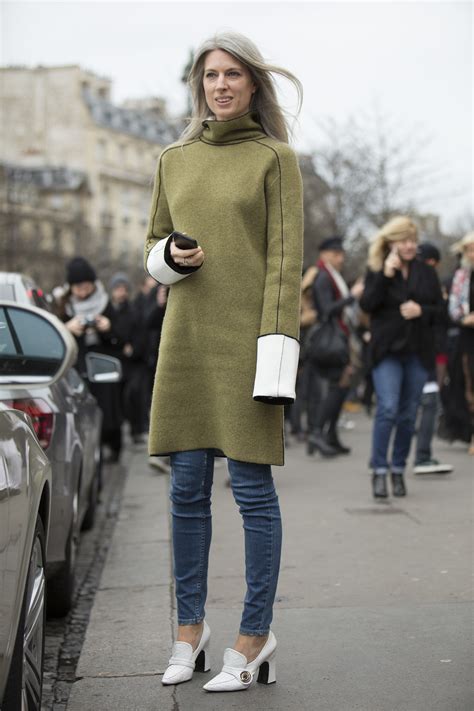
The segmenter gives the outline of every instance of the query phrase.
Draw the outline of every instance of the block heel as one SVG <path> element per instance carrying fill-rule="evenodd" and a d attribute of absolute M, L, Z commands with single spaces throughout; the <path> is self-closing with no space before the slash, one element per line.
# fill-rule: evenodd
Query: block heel
<path fill-rule="evenodd" d="M 195 666 L 195 671 L 203 673 L 210 671 L 210 658 L 208 646 L 205 646 L 200 652 L 196 659 Z"/>
<path fill-rule="evenodd" d="M 267 661 L 263 662 L 259 668 L 258 672 L 257 683 L 264 684 L 272 684 L 276 682 L 276 654 L 274 653 Z"/>

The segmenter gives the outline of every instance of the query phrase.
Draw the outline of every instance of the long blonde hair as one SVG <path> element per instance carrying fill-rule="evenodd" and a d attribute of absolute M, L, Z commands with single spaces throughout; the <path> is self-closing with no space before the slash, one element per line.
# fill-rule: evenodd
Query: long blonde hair
<path fill-rule="evenodd" d="M 246 37 L 238 33 L 228 31 L 217 34 L 203 42 L 196 51 L 194 61 L 188 77 L 188 83 L 190 87 L 193 101 L 193 111 L 189 124 L 183 132 L 179 140 L 180 143 L 197 138 L 202 134 L 203 130 L 202 122 L 212 115 L 206 102 L 203 83 L 205 57 L 211 51 L 218 49 L 228 52 L 247 67 L 257 88 L 252 98 L 250 110 L 257 112 L 264 131 L 267 135 L 280 141 L 288 143 L 289 130 L 285 112 L 280 106 L 278 102 L 273 74 L 277 74 L 289 80 L 294 86 L 297 92 L 298 100 L 297 114 L 302 105 L 303 90 L 301 82 L 290 72 L 280 67 L 267 63 L 254 43 Z"/>
<path fill-rule="evenodd" d="M 462 239 L 451 245 L 450 251 L 454 254 L 461 255 L 461 266 L 469 269 L 473 269 L 471 262 L 467 257 L 465 253 L 465 248 L 469 245 L 474 243 L 474 230 L 466 234 Z"/>
<path fill-rule="evenodd" d="M 373 271 L 382 271 L 384 262 L 391 248 L 393 242 L 400 241 L 410 237 L 417 240 L 418 236 L 418 228 L 411 218 L 399 215 L 394 217 L 387 222 L 377 233 L 369 248 L 368 261 L 369 268 Z"/>

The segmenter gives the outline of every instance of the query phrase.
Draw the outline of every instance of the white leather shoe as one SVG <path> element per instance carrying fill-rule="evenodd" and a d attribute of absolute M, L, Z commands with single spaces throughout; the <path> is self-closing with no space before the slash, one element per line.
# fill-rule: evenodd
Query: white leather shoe
<path fill-rule="evenodd" d="M 192 645 L 186 642 L 177 641 L 173 644 L 172 655 L 169 661 L 169 665 L 163 675 L 162 680 L 162 685 L 168 685 L 177 684 L 188 681 L 192 678 L 194 670 L 202 672 L 210 671 L 209 656 L 210 629 L 205 620 L 204 623 L 201 639 L 197 648 L 193 652 Z"/>
<path fill-rule="evenodd" d="M 231 648 L 227 648 L 224 653 L 224 665 L 221 672 L 202 687 L 207 691 L 236 691 L 248 689 L 258 671 L 257 683 L 270 684 L 276 681 L 275 659 L 277 642 L 274 634 L 270 631 L 269 636 L 259 655 L 249 663 L 244 655 Z"/>

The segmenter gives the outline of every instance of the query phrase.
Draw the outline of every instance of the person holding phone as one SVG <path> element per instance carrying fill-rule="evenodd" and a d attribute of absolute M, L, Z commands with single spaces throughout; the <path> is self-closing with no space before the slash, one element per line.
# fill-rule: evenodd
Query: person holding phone
<path fill-rule="evenodd" d="M 377 404 L 373 426 L 371 459 L 373 496 L 378 499 L 388 498 L 387 477 L 390 470 L 393 496 L 406 496 L 404 473 L 414 430 L 417 410 L 428 374 L 435 366 L 435 326 L 443 316 L 443 299 L 439 281 L 434 268 L 416 259 L 418 234 L 417 225 L 407 216 L 397 216 L 385 224 L 378 232 L 369 249 L 368 269 L 363 293 L 360 299 L 360 307 L 370 315 L 371 328 L 370 357 Z M 392 434 L 394 434 L 392 452 L 388 452 Z"/>
<path fill-rule="evenodd" d="M 178 620 L 178 634 L 162 684 L 176 684 L 189 680 L 195 670 L 207 671 L 210 629 L 205 618 L 208 561 L 211 538 L 211 494 L 215 456 L 226 456 L 233 494 L 243 518 L 247 588 L 239 632 L 233 647 L 225 650 L 223 671 L 205 685 L 207 691 L 246 690 L 255 678 L 264 684 L 275 681 L 276 638 L 270 628 L 280 565 L 281 517 L 270 465 L 284 464 L 283 406 L 294 401 L 299 349 L 299 311 L 303 234 L 302 182 L 296 155 L 288 145 L 288 129 L 276 95 L 273 73 L 291 80 L 301 101 L 301 84 L 290 72 L 267 63 L 250 39 L 228 31 L 205 41 L 197 51 L 189 76 L 194 113 L 180 140 L 162 151 L 157 168 L 145 252 L 146 270 L 159 282 L 171 285 L 160 345 L 151 412 L 149 455 L 170 455 L 172 532 Z"/>

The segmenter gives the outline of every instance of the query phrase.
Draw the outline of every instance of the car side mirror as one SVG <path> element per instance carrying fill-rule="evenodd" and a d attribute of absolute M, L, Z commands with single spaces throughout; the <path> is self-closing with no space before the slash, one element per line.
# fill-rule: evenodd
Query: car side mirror
<path fill-rule="evenodd" d="M 88 381 L 92 383 L 112 383 L 119 382 L 122 378 L 122 368 L 120 360 L 114 357 L 94 352 L 88 352 L 85 357 Z"/>
<path fill-rule="evenodd" d="M 9 389 L 30 386 L 50 384 L 60 379 L 66 370 L 74 364 L 77 356 L 77 346 L 73 337 L 57 317 L 42 309 L 27 305 L 22 305 L 1 300 L 0 305 L 0 387 L 4 384 L 8 384 Z"/>

